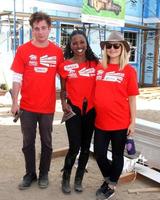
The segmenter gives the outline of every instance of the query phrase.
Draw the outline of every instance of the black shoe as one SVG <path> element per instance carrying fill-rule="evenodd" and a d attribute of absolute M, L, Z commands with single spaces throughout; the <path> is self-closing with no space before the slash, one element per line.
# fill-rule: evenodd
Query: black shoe
<path fill-rule="evenodd" d="M 96 200 L 108 200 L 112 197 L 114 196 L 115 192 L 115 190 L 110 188 L 109 186 L 107 190 L 107 191 L 99 193 L 97 196 Z"/>
<path fill-rule="evenodd" d="M 82 179 L 80 178 L 75 178 L 74 186 L 74 190 L 77 192 L 82 192 L 83 190 L 82 183 Z"/>
<path fill-rule="evenodd" d="M 40 173 L 39 177 L 38 182 L 39 187 L 43 189 L 47 188 L 49 184 L 48 174 L 43 174 L 41 175 Z"/>
<path fill-rule="evenodd" d="M 102 185 L 100 187 L 96 192 L 96 196 L 101 195 L 99 194 L 103 193 L 107 192 L 108 188 L 108 185 L 105 180 Z"/>
<path fill-rule="evenodd" d="M 22 182 L 21 182 L 18 187 L 21 191 L 22 190 L 29 188 L 31 186 L 32 182 L 37 181 L 37 175 L 34 173 L 27 173 L 23 178 Z"/>

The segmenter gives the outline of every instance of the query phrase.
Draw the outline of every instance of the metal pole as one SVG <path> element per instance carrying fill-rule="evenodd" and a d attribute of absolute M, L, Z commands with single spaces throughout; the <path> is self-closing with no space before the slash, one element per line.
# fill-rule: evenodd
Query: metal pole
<path fill-rule="evenodd" d="M 144 2 L 145 4 L 144 0 L 142 2 L 142 22 L 141 23 L 143 27 L 144 24 Z"/>
<path fill-rule="evenodd" d="M 14 37 L 13 40 L 13 52 L 15 56 L 16 48 L 16 0 L 14 0 L 14 8 L 13 12 L 14 16 L 14 23 L 13 36 Z"/>
<path fill-rule="evenodd" d="M 20 37 L 21 37 L 21 42 L 23 45 L 24 41 L 24 18 L 22 18 L 23 22 L 22 20 L 22 28 L 21 29 L 22 33 Z M 22 11 L 24 14 L 24 0 L 22 0 Z"/>
<path fill-rule="evenodd" d="M 24 0 L 22 0 L 22 12 L 24 12 Z"/>
<path fill-rule="evenodd" d="M 141 37 L 140 36 L 141 44 L 141 53 L 140 58 L 141 56 L 140 61 L 140 73 L 139 78 L 140 76 L 140 82 L 139 80 L 141 88 L 144 84 L 144 77 L 145 73 L 144 75 L 145 71 L 144 73 L 145 61 L 143 63 L 142 60 L 144 60 L 143 57 L 144 56 L 143 53 L 144 48 L 143 44 L 144 38 L 143 37 L 144 31 L 142 30 L 140 31 Z M 144 0 L 142 0 L 142 19 L 141 24 L 143 27 L 144 23 Z M 143 64 L 144 66 L 142 66 L 142 62 Z"/>

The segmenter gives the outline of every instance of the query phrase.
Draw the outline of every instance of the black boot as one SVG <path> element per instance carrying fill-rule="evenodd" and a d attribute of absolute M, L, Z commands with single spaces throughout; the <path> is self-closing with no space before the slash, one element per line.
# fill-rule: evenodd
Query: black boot
<path fill-rule="evenodd" d="M 76 192 L 82 192 L 83 191 L 82 182 L 83 177 L 84 173 L 84 171 L 81 171 L 77 169 L 77 170 L 74 183 L 74 188 Z"/>
<path fill-rule="evenodd" d="M 70 180 L 71 171 L 65 170 L 64 171 L 62 177 L 62 192 L 66 194 L 67 194 L 71 193 Z"/>

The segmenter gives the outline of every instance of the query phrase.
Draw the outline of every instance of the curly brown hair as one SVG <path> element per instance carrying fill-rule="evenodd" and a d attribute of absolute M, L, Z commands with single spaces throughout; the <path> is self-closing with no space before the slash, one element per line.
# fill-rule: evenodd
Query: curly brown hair
<path fill-rule="evenodd" d="M 44 20 L 45 20 L 50 28 L 51 24 L 51 19 L 49 15 L 45 13 L 40 11 L 41 12 L 36 12 L 31 15 L 29 21 L 30 26 L 33 28 L 33 24 L 34 22 L 38 22 Z"/>

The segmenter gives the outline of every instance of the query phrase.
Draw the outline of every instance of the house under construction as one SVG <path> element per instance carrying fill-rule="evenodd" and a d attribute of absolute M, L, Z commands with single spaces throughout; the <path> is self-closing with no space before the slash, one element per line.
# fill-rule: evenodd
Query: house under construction
<path fill-rule="evenodd" d="M 53 27 L 50 36 L 50 40 L 55 41 L 60 47 L 64 48 L 67 42 L 70 33 L 76 28 L 83 29 L 86 33 L 89 39 L 90 44 L 97 56 L 101 57 L 101 52 L 99 44 L 101 40 L 105 39 L 111 30 L 117 30 L 121 31 L 132 46 L 130 59 L 130 63 L 137 69 L 139 85 L 142 87 L 147 86 L 160 86 L 160 57 L 159 53 L 160 35 L 160 5 L 158 0 L 125 0 L 125 23 L 123 27 L 117 27 L 113 26 L 101 25 L 94 23 L 81 23 L 81 9 L 84 3 L 86 3 L 98 12 L 102 12 L 105 8 L 108 12 L 112 12 L 116 17 L 123 10 L 118 3 L 119 1 L 105 1 L 91 0 L 87 1 L 77 0 L 54 0 L 54 4 L 52 0 L 5 0 L 0 9 L 0 54 L 1 66 L 0 73 L 3 73 L 3 78 L 0 82 L 1 83 L 5 81 L 9 82 L 8 74 L 7 72 L 10 67 L 10 65 L 17 47 L 30 39 L 31 39 L 31 31 L 29 26 L 28 19 L 31 13 L 42 10 L 51 15 L 53 22 Z"/>

